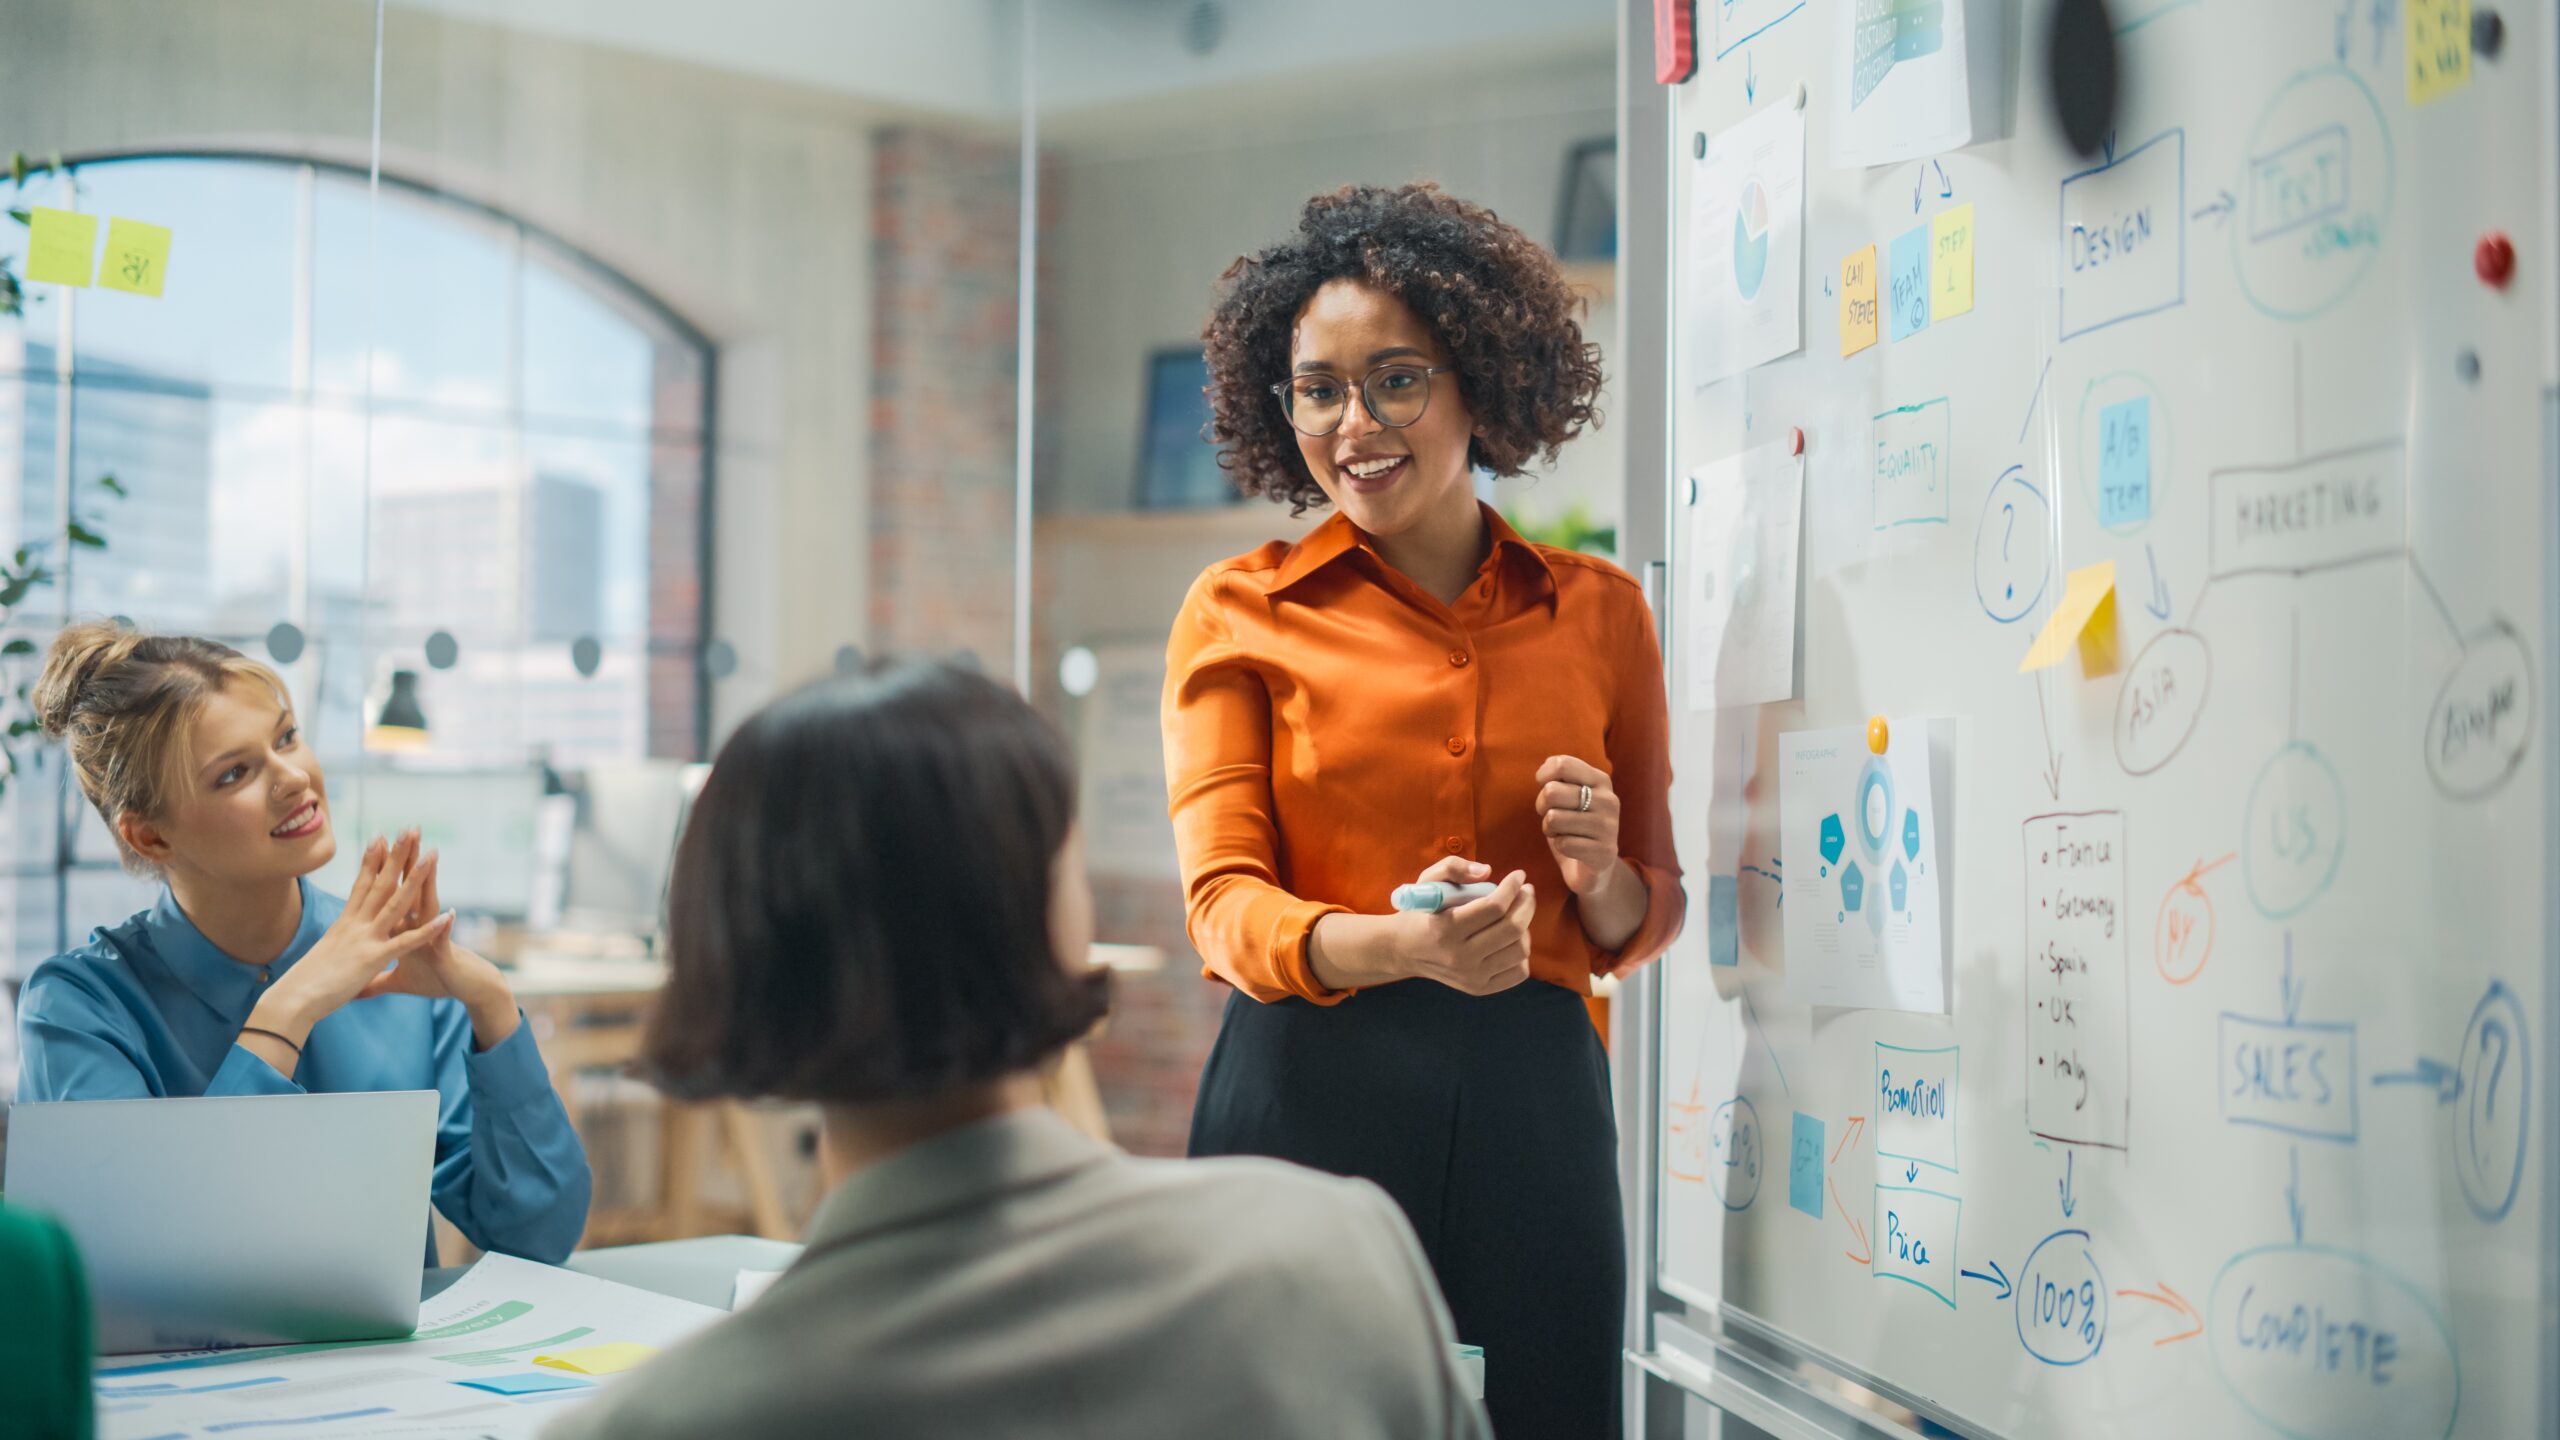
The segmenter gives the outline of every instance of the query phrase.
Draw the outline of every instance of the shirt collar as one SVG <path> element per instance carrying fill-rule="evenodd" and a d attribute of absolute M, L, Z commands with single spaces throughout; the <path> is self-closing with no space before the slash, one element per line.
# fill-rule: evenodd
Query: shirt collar
<path fill-rule="evenodd" d="M 307 879 L 299 881 L 302 917 L 286 950 L 263 966 L 244 963 L 226 954 L 203 935 L 165 886 L 149 915 L 148 928 L 154 951 L 165 968 L 220 1016 L 245 1016 L 268 985 L 311 949 L 327 928 L 327 920 Z"/>
<path fill-rule="evenodd" d="M 845 1181 L 820 1205 L 807 1231 L 807 1254 L 854 1244 L 934 1217 L 1067 1176 L 1119 1154 L 1115 1148 L 1078 1130 L 1045 1106 L 1033 1106 L 976 1122 L 917 1144 L 863 1168 Z"/>
<path fill-rule="evenodd" d="M 1366 535 L 1337 511 L 1293 546 L 1281 566 L 1268 593 L 1274 597 L 1355 550 L 1373 550 Z M 1506 551 L 1525 557 L 1546 597 L 1553 598 L 1557 588 L 1552 566 L 1536 546 L 1527 541 L 1493 507 L 1478 500 L 1492 538 L 1488 563 L 1498 561 Z"/>

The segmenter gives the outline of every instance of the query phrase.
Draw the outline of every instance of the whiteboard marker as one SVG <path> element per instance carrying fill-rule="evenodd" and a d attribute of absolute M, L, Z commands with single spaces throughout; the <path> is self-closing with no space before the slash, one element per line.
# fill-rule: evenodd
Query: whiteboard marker
<path fill-rule="evenodd" d="M 1446 882 L 1421 882 L 1396 887 L 1391 896 L 1391 907 L 1397 911 L 1437 912 L 1492 895 L 1498 887 L 1491 883 L 1454 884 Z"/>

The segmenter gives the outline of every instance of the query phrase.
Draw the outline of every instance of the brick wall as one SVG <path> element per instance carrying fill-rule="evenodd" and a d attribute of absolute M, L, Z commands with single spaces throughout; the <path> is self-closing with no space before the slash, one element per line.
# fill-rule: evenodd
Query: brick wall
<path fill-rule="evenodd" d="M 1088 1046 L 1115 1140 L 1134 1154 L 1179 1156 L 1185 1151 L 1193 1101 L 1201 1071 L 1216 1036 L 1230 987 L 1201 975 L 1199 959 L 1184 936 L 1179 882 L 1096 879 L 1096 933 L 1111 940 L 1159 947 L 1166 955 L 1162 970 L 1119 975 L 1111 1018 Z"/>

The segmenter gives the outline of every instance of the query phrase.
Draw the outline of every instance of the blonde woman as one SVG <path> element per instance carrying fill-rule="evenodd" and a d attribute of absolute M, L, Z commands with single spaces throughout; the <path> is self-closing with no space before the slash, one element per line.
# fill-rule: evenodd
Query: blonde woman
<path fill-rule="evenodd" d="M 33 699 L 46 732 L 62 739 L 81 788 L 116 837 L 128 867 L 165 882 L 158 903 L 36 968 L 20 996 L 21 1098 L 33 1101 L 431 1089 L 441 1093 L 432 1201 L 474 1245 L 552 1263 L 567 1257 L 583 1231 L 592 1184 L 588 1164 L 503 974 L 488 961 L 454 944 L 436 890 L 437 857 L 414 834 L 371 842 L 345 899 L 318 892 L 306 879 L 337 852 L 322 770 L 302 739 L 286 686 L 269 668 L 209 639 L 141 634 L 109 623 L 67 628 L 54 643 Z"/>

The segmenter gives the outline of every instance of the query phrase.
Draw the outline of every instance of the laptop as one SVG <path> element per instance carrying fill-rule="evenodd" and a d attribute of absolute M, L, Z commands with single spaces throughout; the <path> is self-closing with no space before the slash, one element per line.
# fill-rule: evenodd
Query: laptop
<path fill-rule="evenodd" d="M 48 1211 L 70 1230 L 87 1269 L 100 1354 L 407 1336 L 417 1323 L 439 1095 L 422 1091 L 20 1103 L 10 1110 L 4 1186 L 7 1204 Z"/>

